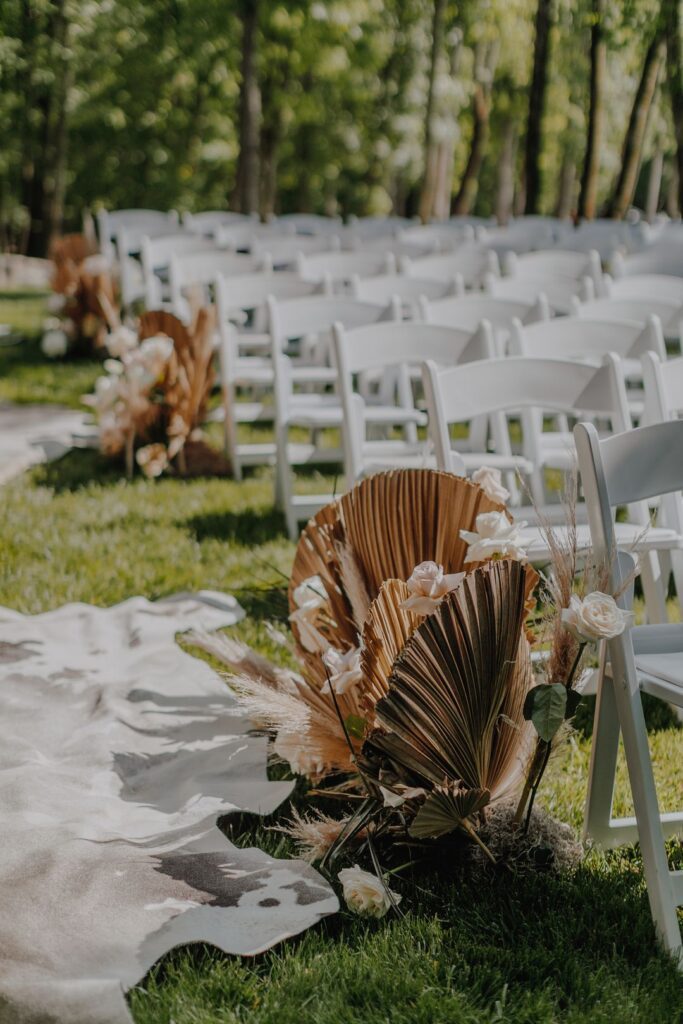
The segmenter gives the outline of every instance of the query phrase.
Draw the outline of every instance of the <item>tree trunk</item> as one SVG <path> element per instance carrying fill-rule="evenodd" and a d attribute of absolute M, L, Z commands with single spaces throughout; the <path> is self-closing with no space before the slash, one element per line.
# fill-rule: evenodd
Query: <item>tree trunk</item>
<path fill-rule="evenodd" d="M 234 197 L 235 204 L 239 211 L 245 213 L 257 212 L 259 197 L 259 132 L 260 94 L 256 69 L 256 43 L 259 9 L 259 0 L 243 0 L 242 9 L 242 44 L 241 81 L 239 105 L 239 150 Z"/>
<path fill-rule="evenodd" d="M 587 137 L 578 208 L 578 219 L 593 219 L 596 213 L 600 163 L 600 152 L 602 141 L 604 117 L 604 101 L 607 51 L 604 26 L 605 0 L 592 0 L 593 21 L 591 31 L 590 62 L 590 92 Z"/>
<path fill-rule="evenodd" d="M 424 141 L 425 169 L 419 204 L 419 214 L 423 222 L 427 222 L 432 214 L 438 169 L 438 156 L 433 143 L 433 119 L 435 100 L 435 82 L 442 45 L 446 0 L 434 0 L 432 27 L 432 40 L 425 119 Z"/>
<path fill-rule="evenodd" d="M 514 118 L 510 117 L 506 120 L 502 135 L 501 151 L 499 160 L 497 184 L 496 207 L 495 211 L 497 220 L 500 225 L 507 224 L 512 212 L 514 200 L 515 174 L 515 166 L 518 140 Z"/>
<path fill-rule="evenodd" d="M 647 221 L 651 223 L 655 218 L 659 208 L 659 199 L 660 195 L 664 162 L 664 153 L 661 145 L 658 145 L 652 158 L 648 179 L 647 194 L 645 208 L 645 213 Z"/>
<path fill-rule="evenodd" d="M 676 144 L 676 160 L 678 187 L 678 208 L 683 210 L 683 66 L 681 50 L 680 0 L 664 0 L 662 9 L 667 48 L 667 82 L 669 91 Z"/>
<path fill-rule="evenodd" d="M 263 125 L 261 131 L 260 164 L 261 173 L 260 180 L 260 206 L 259 210 L 262 221 L 266 221 L 275 214 L 275 210 L 277 195 L 277 180 L 278 152 L 282 134 L 280 121 L 278 120 Z"/>
<path fill-rule="evenodd" d="M 53 66 L 55 70 L 55 80 L 52 86 L 48 124 L 46 156 L 45 190 L 43 204 L 43 220 L 45 241 L 48 249 L 51 241 L 62 232 L 67 161 L 68 125 L 68 102 L 73 79 L 73 62 L 69 57 L 69 46 L 71 27 L 65 8 L 65 0 L 59 0 L 54 23 Z"/>
<path fill-rule="evenodd" d="M 569 150 L 565 149 L 562 162 L 558 192 L 555 210 L 555 215 L 560 219 L 566 219 L 572 215 L 575 194 L 576 172 L 576 163 Z"/>
<path fill-rule="evenodd" d="M 456 215 L 466 215 L 470 212 L 476 198 L 479 175 L 488 143 L 489 128 L 490 103 L 482 83 L 476 82 L 473 97 L 473 133 L 469 155 L 459 190 L 452 204 L 452 213 Z"/>
<path fill-rule="evenodd" d="M 620 219 L 624 217 L 632 201 L 636 186 L 641 162 L 644 140 L 661 67 L 664 59 L 665 45 L 658 29 L 646 52 L 641 76 L 635 96 L 621 153 L 621 167 L 611 200 L 606 209 L 607 216 Z"/>
<path fill-rule="evenodd" d="M 553 0 L 538 0 L 535 28 L 534 56 L 527 125 L 525 157 L 525 212 L 531 215 L 538 212 L 541 194 L 540 157 L 542 145 L 542 125 L 547 91 L 550 33 L 552 25 L 552 8 Z"/>

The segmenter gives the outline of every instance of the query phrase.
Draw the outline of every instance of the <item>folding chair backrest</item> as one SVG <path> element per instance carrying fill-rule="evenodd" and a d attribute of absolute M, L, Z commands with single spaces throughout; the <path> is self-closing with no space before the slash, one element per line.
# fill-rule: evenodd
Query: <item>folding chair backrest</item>
<path fill-rule="evenodd" d="M 129 230 L 137 235 L 137 241 L 145 234 L 166 233 L 173 231 L 178 224 L 178 215 L 176 211 L 167 212 L 147 209 L 125 209 L 114 211 L 100 210 L 97 215 L 98 235 L 101 251 L 107 255 L 113 255 L 112 243 L 121 230 Z"/>
<path fill-rule="evenodd" d="M 435 448 L 438 467 L 450 470 L 451 456 L 449 425 L 472 420 L 475 416 L 529 409 L 538 409 L 574 415 L 582 413 L 607 417 L 615 430 L 625 429 L 629 422 L 628 403 L 621 375 L 612 356 L 607 356 L 600 367 L 584 363 L 538 358 L 511 357 L 470 363 L 443 370 L 428 360 L 423 367 L 423 379 L 430 420 L 430 432 Z"/>
<path fill-rule="evenodd" d="M 230 211 L 211 210 L 194 213 L 184 213 L 182 220 L 183 226 L 194 233 L 213 236 L 218 228 L 222 226 L 243 224 L 255 221 L 255 215 L 238 213 Z"/>
<path fill-rule="evenodd" d="M 392 314 L 388 310 L 386 304 L 363 302 L 343 296 L 315 296 L 278 301 L 271 295 L 268 300 L 269 328 L 275 349 L 281 351 L 286 341 L 331 330 L 335 323 L 340 321 L 347 329 L 390 318 Z"/>
<path fill-rule="evenodd" d="M 547 302 L 544 296 L 531 303 L 520 300 L 496 298 L 492 296 L 475 294 L 447 298 L 436 301 L 421 301 L 422 316 L 425 322 L 473 330 L 485 318 L 495 330 L 506 330 L 510 328 L 514 319 L 527 323 L 546 320 L 550 317 Z"/>
<path fill-rule="evenodd" d="M 589 360 L 600 362 L 605 354 L 614 352 L 623 357 L 638 358 L 645 352 L 653 350 L 665 358 L 666 352 L 659 320 L 655 317 L 649 316 L 644 324 L 630 321 L 612 321 L 571 318 L 558 318 L 545 322 L 524 326 L 517 320 L 513 325 L 510 343 L 511 354 L 530 357 Z"/>
<path fill-rule="evenodd" d="M 606 296 L 617 299 L 642 299 L 654 301 L 668 301 L 683 305 L 683 279 L 674 275 L 645 273 L 632 275 L 622 278 L 613 278 L 607 275 L 604 280 Z"/>
<path fill-rule="evenodd" d="M 678 242 L 660 242 L 641 252 L 625 256 L 617 253 L 611 263 L 611 271 L 615 278 L 646 274 L 649 275 L 660 274 L 677 277 L 683 277 L 683 246 Z"/>
<path fill-rule="evenodd" d="M 622 581 L 614 555 L 616 548 L 614 533 L 614 511 L 619 506 L 644 502 L 651 498 L 680 492 L 683 487 L 683 421 L 677 420 L 628 430 L 602 440 L 592 423 L 580 423 L 573 429 L 593 542 L 597 558 L 610 560 L 613 587 L 618 587 Z"/>
<path fill-rule="evenodd" d="M 171 293 L 171 300 L 174 310 L 182 310 L 184 299 L 183 290 L 196 286 L 204 288 L 213 282 L 217 276 L 231 277 L 254 272 L 262 265 L 260 260 L 250 255 L 216 250 L 208 252 L 204 251 L 172 256 L 169 267 L 169 278 Z"/>
<path fill-rule="evenodd" d="M 297 266 L 299 254 L 305 255 L 340 251 L 340 242 L 338 236 L 326 235 L 319 236 L 306 236 L 288 235 L 279 237 L 275 236 L 263 236 L 254 238 L 251 247 L 251 253 L 269 259 L 274 267 L 280 268 Z"/>
<path fill-rule="evenodd" d="M 262 270 L 257 272 L 241 274 L 237 278 L 231 274 L 226 276 L 219 271 L 215 281 L 215 290 L 217 305 L 226 318 L 238 311 L 250 311 L 266 307 L 268 297 L 272 296 L 279 301 L 310 296 L 315 294 L 319 286 L 315 283 L 302 281 L 296 273 L 284 271 Z"/>
<path fill-rule="evenodd" d="M 411 245 L 418 245 L 425 248 L 446 253 L 451 252 L 459 248 L 464 244 L 475 242 L 475 230 L 472 224 L 450 221 L 445 223 L 419 225 L 414 225 L 401 232 L 398 236 L 400 242 Z"/>
<path fill-rule="evenodd" d="M 578 286 L 586 276 L 597 287 L 602 277 L 601 263 L 598 253 L 591 249 L 588 253 L 576 252 L 566 252 L 553 249 L 520 255 L 510 253 L 505 257 L 504 268 L 506 275 L 516 278 L 523 279 L 558 281 L 562 280 L 575 282 Z"/>
<path fill-rule="evenodd" d="M 180 234 L 165 235 L 154 238 L 146 236 L 142 239 L 140 251 L 145 291 L 145 298 L 148 308 L 152 308 L 160 301 L 161 295 L 159 281 L 156 275 L 167 270 L 173 257 L 188 254 L 202 252 L 213 252 L 216 248 L 215 244 L 209 239 L 188 232 Z"/>
<path fill-rule="evenodd" d="M 617 321 L 630 321 L 644 324 L 650 316 L 656 316 L 661 323 L 664 331 L 665 326 L 681 319 L 683 315 L 683 304 L 659 299 L 606 297 L 583 302 L 575 301 L 573 314 L 583 319 Z"/>
<path fill-rule="evenodd" d="M 383 303 L 387 303 L 395 296 L 405 304 L 410 306 L 417 310 L 419 305 L 419 301 L 423 296 L 429 298 L 441 298 L 449 293 L 451 286 L 448 282 L 426 278 L 416 278 L 394 273 L 365 278 L 354 275 L 351 281 L 352 294 L 359 300 Z"/>
<path fill-rule="evenodd" d="M 552 312 L 564 314 L 571 311 L 576 296 L 584 301 L 595 297 L 595 287 L 591 279 L 587 276 L 578 282 L 572 278 L 556 277 L 506 277 L 500 278 L 494 275 L 486 275 L 483 282 L 485 293 L 498 298 L 524 302 L 530 304 L 539 301 L 544 301 Z"/>
<path fill-rule="evenodd" d="M 315 214 L 294 213 L 281 215 L 269 222 L 269 224 L 291 228 L 299 235 L 311 235 L 338 234 L 343 222 L 337 217 L 328 217 Z"/>
<path fill-rule="evenodd" d="M 554 226 L 548 223 L 532 221 L 528 223 L 525 219 L 521 219 L 504 228 L 492 229 L 482 229 L 478 236 L 481 241 L 501 255 L 507 252 L 524 253 L 536 250 L 549 248 L 553 245 L 555 238 Z"/>
<path fill-rule="evenodd" d="M 451 283 L 459 278 L 467 286 L 479 286 L 487 273 L 494 274 L 500 273 L 497 255 L 481 243 L 469 242 L 462 245 L 451 253 L 423 257 L 413 260 L 408 259 L 403 261 L 402 269 L 407 275 L 423 278 L 431 278 Z"/>
<path fill-rule="evenodd" d="M 334 282 L 347 282 L 353 275 L 364 277 L 393 272 L 395 268 L 395 262 L 392 254 L 372 251 L 363 251 L 359 252 L 332 252 L 309 255 L 301 254 L 296 262 L 299 275 L 305 280 L 320 282 L 328 279 Z"/>

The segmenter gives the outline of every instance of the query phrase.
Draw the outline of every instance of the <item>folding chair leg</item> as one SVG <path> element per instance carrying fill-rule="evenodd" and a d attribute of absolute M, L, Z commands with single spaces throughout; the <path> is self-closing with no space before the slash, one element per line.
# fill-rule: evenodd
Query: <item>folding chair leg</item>
<path fill-rule="evenodd" d="M 683 942 L 677 915 L 677 905 L 681 897 L 680 887 L 677 883 L 681 875 L 670 871 L 665 850 L 664 837 L 654 779 L 640 692 L 631 693 L 624 684 L 615 683 L 615 696 L 618 707 L 623 705 L 624 713 L 620 715 L 627 763 L 638 829 L 651 912 L 659 938 L 667 951 L 674 955 L 683 970 Z"/>
<path fill-rule="evenodd" d="M 614 692 L 613 680 L 605 674 L 606 652 L 604 644 L 600 654 L 600 680 L 595 711 L 584 822 L 584 838 L 590 838 L 603 847 L 607 848 L 638 839 L 635 824 L 627 835 L 624 829 L 613 827 L 611 816 L 620 732 L 618 713 Z"/>

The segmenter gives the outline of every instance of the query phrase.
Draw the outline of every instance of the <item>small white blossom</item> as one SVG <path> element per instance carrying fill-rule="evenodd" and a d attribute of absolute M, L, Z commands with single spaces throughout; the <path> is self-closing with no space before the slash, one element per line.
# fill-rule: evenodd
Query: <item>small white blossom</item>
<path fill-rule="evenodd" d="M 523 546 L 520 532 L 527 522 L 516 523 L 509 521 L 505 513 L 493 511 L 479 514 L 475 520 L 476 532 L 464 530 L 460 530 L 460 537 L 469 544 L 464 563 L 485 561 L 495 556 L 512 558 L 521 561 L 526 561 L 526 551 Z"/>
<path fill-rule="evenodd" d="M 360 664 L 360 649 L 352 648 L 345 652 L 340 651 L 331 645 L 322 656 L 323 663 L 329 672 L 329 678 L 323 688 L 331 687 L 336 694 L 343 694 L 363 679 Z"/>
<path fill-rule="evenodd" d="M 60 329 L 49 329 L 43 336 L 41 343 L 41 349 L 44 355 L 50 358 L 57 358 L 65 355 L 68 349 L 68 338 L 65 332 Z"/>
<path fill-rule="evenodd" d="M 472 474 L 472 481 L 480 487 L 491 500 L 502 504 L 506 503 L 510 497 L 510 492 L 502 485 L 502 476 L 500 470 L 494 467 L 482 467 Z"/>

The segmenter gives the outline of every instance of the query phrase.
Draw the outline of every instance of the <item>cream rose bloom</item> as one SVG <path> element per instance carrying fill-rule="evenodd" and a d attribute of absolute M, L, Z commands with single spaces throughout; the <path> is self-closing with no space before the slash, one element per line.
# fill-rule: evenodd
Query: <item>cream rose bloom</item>
<path fill-rule="evenodd" d="M 360 650 L 356 647 L 343 652 L 334 647 L 330 646 L 322 656 L 322 661 L 329 673 L 329 678 L 322 689 L 332 688 L 335 694 L 344 694 L 363 679 L 360 664 Z"/>
<path fill-rule="evenodd" d="M 445 595 L 457 586 L 464 574 L 444 574 L 442 566 L 432 561 L 424 561 L 416 566 L 407 582 L 410 595 L 401 605 L 405 610 L 409 610 L 419 615 L 429 615 L 436 609 Z"/>
<path fill-rule="evenodd" d="M 505 504 L 510 497 L 510 492 L 503 486 L 501 471 L 494 467 L 482 467 L 472 474 L 472 481 L 480 487 L 489 498 L 493 501 Z"/>
<path fill-rule="evenodd" d="M 137 463 L 147 478 L 156 478 L 162 474 L 169 464 L 168 454 L 165 445 L 158 443 L 154 443 L 138 449 L 136 456 Z"/>
<path fill-rule="evenodd" d="M 342 885 L 344 899 L 349 909 L 362 916 L 377 918 L 383 918 L 391 907 L 391 902 L 388 894 L 380 879 L 375 875 L 365 871 L 355 865 L 351 868 L 344 869 L 338 873 L 338 878 Z M 402 898 L 397 894 L 392 892 L 393 900 L 398 904 Z"/>
<path fill-rule="evenodd" d="M 621 610 L 612 596 L 599 592 L 592 592 L 582 599 L 575 595 L 571 597 L 569 607 L 562 610 L 561 620 L 567 629 L 582 642 L 593 643 L 618 636 L 634 621 L 633 613 Z"/>
<path fill-rule="evenodd" d="M 469 544 L 464 563 L 485 561 L 497 556 L 510 558 L 521 561 L 526 561 L 526 551 L 522 544 L 521 531 L 526 524 L 525 520 L 519 523 L 510 522 L 504 512 L 493 511 L 478 514 L 475 523 L 476 531 L 460 530 L 460 537 Z"/>

